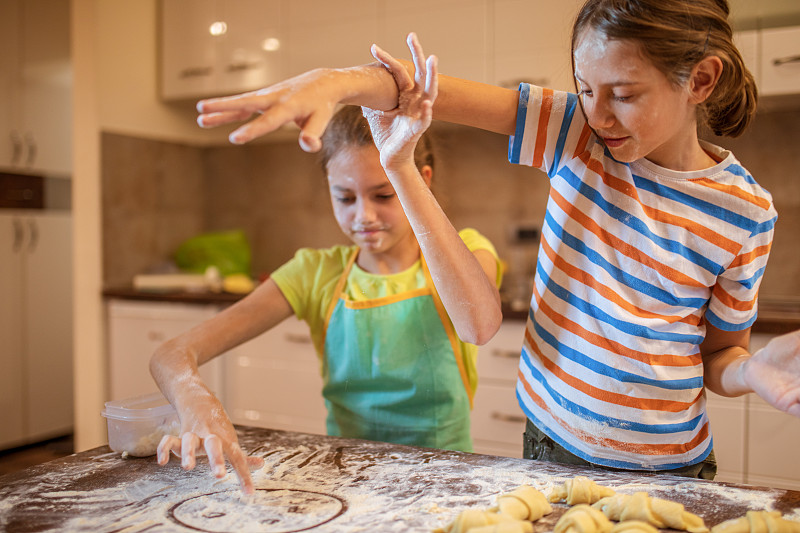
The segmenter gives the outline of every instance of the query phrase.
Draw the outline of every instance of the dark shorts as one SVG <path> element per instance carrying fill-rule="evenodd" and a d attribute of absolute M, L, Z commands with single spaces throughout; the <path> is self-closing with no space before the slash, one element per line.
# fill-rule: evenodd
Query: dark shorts
<path fill-rule="evenodd" d="M 527 459 L 575 465 L 583 466 L 594 469 L 625 472 L 632 472 L 628 470 L 624 470 L 593 464 L 573 454 L 551 439 L 542 432 L 528 419 L 523 437 L 523 458 Z M 672 475 L 709 480 L 713 480 L 717 472 L 717 464 L 712 450 L 706 459 L 699 463 L 671 470 L 643 471 L 647 473 Z"/>

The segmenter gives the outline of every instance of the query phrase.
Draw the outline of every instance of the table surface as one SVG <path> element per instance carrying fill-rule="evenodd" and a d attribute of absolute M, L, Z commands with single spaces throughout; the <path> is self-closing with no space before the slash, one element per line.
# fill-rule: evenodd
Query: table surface
<path fill-rule="evenodd" d="M 489 509 L 495 502 L 496 496 L 527 483 L 547 494 L 572 476 L 584 475 L 621 493 L 647 492 L 651 496 L 681 502 L 687 510 L 703 517 L 707 526 L 744 515 L 747 510 L 779 510 L 788 519 L 800 520 L 800 492 L 664 476 L 590 470 L 534 461 L 395 445 L 391 444 L 255 428 L 238 427 L 241 445 L 251 454 L 264 457 L 266 466 L 253 472 L 256 496 L 244 496 L 232 471 L 219 481 L 213 477 L 203 459 L 193 471 L 183 471 L 176 460 L 160 468 L 154 458 L 125 458 L 104 446 L 0 477 L 0 531 L 83 531 L 140 533 L 206 531 L 328 531 L 427 531 L 445 525 L 465 508 Z M 535 523 L 536 533 L 549 532 L 567 506 L 556 503 L 553 513 Z"/>

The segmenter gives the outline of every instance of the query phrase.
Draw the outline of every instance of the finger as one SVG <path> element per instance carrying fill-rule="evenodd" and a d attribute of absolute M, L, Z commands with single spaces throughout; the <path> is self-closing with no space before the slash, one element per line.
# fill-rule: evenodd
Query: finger
<path fill-rule="evenodd" d="M 433 55 L 427 58 L 427 75 L 425 83 L 425 93 L 432 103 L 438 97 L 438 60 L 437 56 Z"/>
<path fill-rule="evenodd" d="M 387 52 L 374 43 L 371 48 L 372 55 L 388 69 L 393 76 L 400 91 L 407 90 L 413 87 L 413 81 L 408 72 L 402 64 Z"/>
<path fill-rule="evenodd" d="M 408 36 L 407 43 L 411 52 L 413 61 L 415 68 L 415 80 L 418 85 L 422 85 L 426 78 L 426 63 L 424 53 L 421 45 L 417 36 L 413 31 Z"/>
<path fill-rule="evenodd" d="M 253 115 L 253 113 L 249 111 L 230 111 L 226 112 L 207 113 L 197 116 L 197 122 L 200 127 L 209 128 L 234 122 L 239 122 L 247 119 Z"/>
<path fill-rule="evenodd" d="M 186 432 L 181 436 L 181 449 L 182 467 L 187 470 L 190 470 L 194 468 L 196 464 L 195 455 L 195 451 L 199 444 L 199 437 L 193 433 Z"/>
<path fill-rule="evenodd" d="M 178 453 L 180 449 L 181 443 L 180 439 L 178 437 L 171 435 L 164 435 L 161 440 L 157 448 L 157 461 L 159 465 L 164 466 L 169 462 L 171 452 L 174 451 Z"/>
<path fill-rule="evenodd" d="M 284 108 L 276 107 L 258 116 L 246 124 L 238 128 L 229 135 L 230 142 L 234 144 L 244 144 L 256 138 L 272 132 L 284 125 L 288 123 L 298 121 L 298 117 L 296 111 Z"/>
<path fill-rule="evenodd" d="M 260 89 L 256 91 L 252 91 L 236 95 L 204 99 L 197 102 L 196 108 L 199 113 L 203 114 L 232 111 L 237 111 L 245 109 L 249 109 L 253 111 L 267 107 L 269 104 L 268 100 Z"/>
<path fill-rule="evenodd" d="M 204 446 L 208 458 L 210 470 L 216 478 L 220 478 L 224 477 L 226 473 L 225 464 L 225 458 L 221 439 L 216 435 L 210 435 L 204 439 Z"/>
<path fill-rule="evenodd" d="M 328 110 L 318 111 L 312 114 L 300 124 L 301 129 L 301 133 L 299 137 L 299 142 L 302 149 L 307 152 L 314 153 L 320 150 L 322 146 L 321 138 L 332 116 L 332 110 Z"/>
<path fill-rule="evenodd" d="M 264 466 L 265 462 L 263 458 L 258 456 L 251 456 L 247 455 L 246 457 L 248 469 L 253 470 L 261 468 Z"/>
<path fill-rule="evenodd" d="M 232 443 L 228 450 L 228 458 L 237 474 L 239 478 L 242 489 L 246 494 L 254 494 L 254 489 L 252 480 L 250 473 L 249 463 L 245 455 L 240 446 L 236 443 Z"/>

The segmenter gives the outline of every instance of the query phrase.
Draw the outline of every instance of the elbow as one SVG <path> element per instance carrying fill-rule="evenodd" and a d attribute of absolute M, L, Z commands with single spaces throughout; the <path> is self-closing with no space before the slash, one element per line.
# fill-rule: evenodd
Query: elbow
<path fill-rule="evenodd" d="M 498 305 L 496 309 L 492 308 L 491 312 L 483 314 L 478 317 L 463 331 L 457 331 L 460 339 L 465 342 L 479 346 L 488 343 L 495 335 L 499 329 L 502 322 L 502 313 Z"/>

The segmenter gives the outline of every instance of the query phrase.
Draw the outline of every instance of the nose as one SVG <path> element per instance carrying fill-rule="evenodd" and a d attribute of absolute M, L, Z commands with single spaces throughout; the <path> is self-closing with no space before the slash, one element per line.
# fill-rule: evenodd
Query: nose
<path fill-rule="evenodd" d="M 583 106 L 589 126 L 596 130 L 600 130 L 609 128 L 614 124 L 615 120 L 614 115 L 609 104 L 608 99 L 602 97 L 594 96 L 592 97 L 583 97 Z"/>
<path fill-rule="evenodd" d="M 355 204 L 356 210 L 355 217 L 357 222 L 362 223 L 375 221 L 377 217 L 375 207 L 369 199 L 363 198 L 358 198 Z"/>

